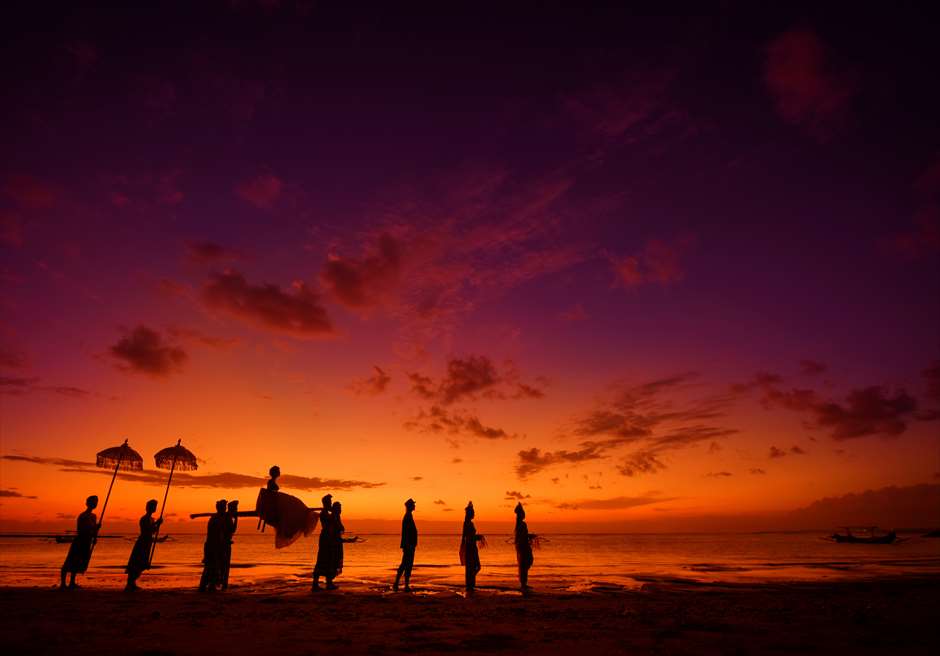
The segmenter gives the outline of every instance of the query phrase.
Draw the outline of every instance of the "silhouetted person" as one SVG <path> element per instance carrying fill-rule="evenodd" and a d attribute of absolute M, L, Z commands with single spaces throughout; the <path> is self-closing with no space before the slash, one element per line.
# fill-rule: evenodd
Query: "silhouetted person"
<path fill-rule="evenodd" d="M 342 506 L 341 502 L 334 502 L 331 509 L 332 521 L 332 530 L 334 538 L 334 550 L 332 558 L 332 578 L 327 573 L 327 589 L 337 589 L 338 586 L 332 583 L 332 579 L 342 573 L 344 565 L 344 544 L 358 541 L 358 537 L 348 538 L 344 538 L 345 528 L 341 520 Z"/>
<path fill-rule="evenodd" d="M 139 521 L 140 533 L 135 543 L 125 570 L 128 576 L 125 591 L 133 591 L 138 589 L 136 582 L 145 569 L 150 569 L 150 553 L 157 531 L 163 520 L 161 519 L 154 520 L 153 515 L 156 511 L 158 503 L 156 499 L 150 499 L 146 505 L 146 514 L 141 517 Z"/>
<path fill-rule="evenodd" d="M 221 588 L 225 591 L 228 586 L 229 574 L 231 565 L 233 538 L 237 530 L 238 518 L 238 501 L 234 500 L 228 503 L 228 507 L 223 526 L 222 559 Z"/>
<path fill-rule="evenodd" d="M 537 536 L 529 533 L 525 519 L 525 511 L 520 501 L 515 508 L 516 519 L 514 537 L 520 585 L 524 593 L 530 588 L 527 583 L 528 577 L 528 572 L 534 561 L 532 546 L 532 542 Z"/>
<path fill-rule="evenodd" d="M 277 492 L 275 491 L 279 491 L 279 486 L 277 480 L 281 475 L 281 471 L 277 465 L 270 467 L 269 472 L 270 478 L 267 482 L 266 487 L 267 490 Z"/>
<path fill-rule="evenodd" d="M 410 498 L 404 503 L 406 510 L 402 520 L 401 538 L 400 547 L 402 551 L 402 560 L 398 569 L 393 589 L 398 592 L 400 580 L 404 574 L 405 584 L 404 590 L 410 592 L 410 580 L 418 538 L 417 530 L 413 515 L 416 505 L 415 501 Z"/>
<path fill-rule="evenodd" d="M 61 583 L 59 588 L 66 589 L 66 575 L 70 573 L 70 581 L 67 587 L 72 589 L 80 587 L 75 582 L 77 574 L 86 572 L 90 559 L 93 545 L 97 539 L 98 527 L 96 515 L 93 511 L 98 506 L 98 497 L 93 495 L 86 498 L 86 509 L 77 518 L 75 536 L 71 544 L 66 558 L 60 572 Z"/>
<path fill-rule="evenodd" d="M 216 502 L 216 512 L 208 521 L 204 547 L 203 570 L 200 581 L 199 592 L 215 592 L 222 579 L 223 553 L 223 542 L 225 538 L 225 528 L 227 501 L 223 499 Z"/>
<path fill-rule="evenodd" d="M 322 499 L 322 506 L 319 517 L 321 529 L 318 541 L 318 548 L 316 562 L 314 567 L 312 588 L 313 592 L 320 590 L 319 579 L 321 575 L 325 577 L 328 589 L 336 589 L 332 581 L 335 570 L 334 558 L 335 554 L 335 540 L 331 510 L 332 510 L 332 494 L 327 494 Z"/>
<path fill-rule="evenodd" d="M 484 536 L 477 534 L 473 520 L 475 513 L 471 500 L 465 509 L 465 517 L 462 534 L 460 554 L 462 563 L 465 568 L 465 583 L 467 592 L 474 592 L 476 577 L 481 568 L 478 546 L 478 542 L 484 541 Z"/>

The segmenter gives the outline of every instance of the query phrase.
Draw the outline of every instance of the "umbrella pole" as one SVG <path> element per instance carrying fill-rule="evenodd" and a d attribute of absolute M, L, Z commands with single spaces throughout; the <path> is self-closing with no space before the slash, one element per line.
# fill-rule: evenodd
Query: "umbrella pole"
<path fill-rule="evenodd" d="M 115 467 L 105 500 L 97 526 L 95 538 L 92 543 L 91 550 L 89 554 L 89 561 L 97 543 L 97 534 L 102 525 L 110 496 L 118 471 L 122 462 L 124 453 L 126 449 L 128 440 L 126 439 L 123 443 L 118 461 Z"/>
<path fill-rule="evenodd" d="M 174 452 L 174 458 L 172 464 L 164 497 L 159 518 L 161 521 L 163 518 L 166 504 L 171 483 L 177 460 L 177 454 Z M 155 531 L 154 540 L 151 546 L 150 557 L 148 564 L 152 564 L 153 557 L 160 529 L 159 525 Z M 180 446 L 182 440 L 178 440 L 177 446 Z"/>

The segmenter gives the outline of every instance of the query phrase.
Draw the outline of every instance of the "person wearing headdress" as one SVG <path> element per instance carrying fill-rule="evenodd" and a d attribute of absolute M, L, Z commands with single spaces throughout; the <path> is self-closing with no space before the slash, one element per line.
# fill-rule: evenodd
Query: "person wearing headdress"
<path fill-rule="evenodd" d="M 394 591 L 398 591 L 401 578 L 404 574 L 405 584 L 404 588 L 406 592 L 410 592 L 410 580 L 418 539 L 417 530 L 413 515 L 416 505 L 415 501 L 410 498 L 404 503 L 406 511 L 402 520 L 401 540 L 400 545 L 402 552 L 402 559 L 397 571 L 396 578 L 393 587 Z"/>
<path fill-rule="evenodd" d="M 515 547 L 518 566 L 519 578 L 521 589 L 525 592 L 530 589 L 527 583 L 528 577 L 528 572 L 534 561 L 532 546 L 533 540 L 537 539 L 537 535 L 529 533 L 525 519 L 525 511 L 520 501 L 515 508 L 516 519 L 514 537 Z"/>
<path fill-rule="evenodd" d="M 159 527 L 162 523 L 162 518 L 154 520 L 153 515 L 157 509 L 158 503 L 156 499 L 149 499 L 146 505 L 146 513 L 139 520 L 140 533 L 135 543 L 125 570 L 128 576 L 125 591 L 134 591 L 138 589 L 136 582 L 144 571 L 150 568 L 150 553 Z"/>
<path fill-rule="evenodd" d="M 234 500 L 228 503 L 227 512 L 224 519 L 223 526 L 222 555 L 221 589 L 226 590 L 228 585 L 232 554 L 233 537 L 237 530 L 238 520 L 238 501 Z"/>
<path fill-rule="evenodd" d="M 93 495 L 86 498 L 86 509 L 77 518 L 76 531 L 60 573 L 60 589 L 74 589 L 79 587 L 75 581 L 77 574 L 86 572 L 90 559 L 93 545 L 96 541 L 99 528 L 94 510 L 98 504 L 98 497 Z M 66 586 L 66 574 L 70 574 L 70 583 Z"/>
<path fill-rule="evenodd" d="M 465 508 L 465 518 L 463 526 L 460 550 L 460 560 L 465 569 L 465 584 L 467 592 L 474 592 L 476 577 L 481 568 L 478 546 L 485 545 L 485 536 L 477 534 L 473 521 L 475 514 L 471 500 Z"/>
<path fill-rule="evenodd" d="M 203 562 L 204 566 L 199 586 L 199 592 L 215 592 L 222 579 L 223 553 L 223 543 L 225 539 L 224 526 L 226 519 L 227 500 L 223 499 L 216 502 L 216 511 L 209 520 L 207 526 L 206 538 L 204 544 L 204 555 Z"/>
<path fill-rule="evenodd" d="M 318 548 L 316 562 L 314 567 L 312 588 L 313 592 L 320 590 L 319 579 L 322 574 L 326 579 L 328 589 L 335 589 L 332 580 L 335 574 L 335 568 L 334 557 L 336 552 L 335 545 L 335 535 L 333 529 L 332 506 L 332 494 L 327 494 L 322 499 L 322 507 L 319 518 L 321 529 L 318 541 Z"/>
<path fill-rule="evenodd" d="M 276 465 L 269 468 L 269 474 L 270 478 L 267 482 L 266 487 L 267 490 L 276 492 L 280 490 L 277 481 L 281 474 L 280 468 Z"/>

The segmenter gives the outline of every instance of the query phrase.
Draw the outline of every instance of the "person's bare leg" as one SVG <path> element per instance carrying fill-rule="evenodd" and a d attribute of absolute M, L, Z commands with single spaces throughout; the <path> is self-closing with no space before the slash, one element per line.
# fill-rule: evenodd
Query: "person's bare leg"
<path fill-rule="evenodd" d="M 60 572 L 60 589 L 66 589 L 66 578 L 67 572 L 65 568 L 63 567 Z"/>

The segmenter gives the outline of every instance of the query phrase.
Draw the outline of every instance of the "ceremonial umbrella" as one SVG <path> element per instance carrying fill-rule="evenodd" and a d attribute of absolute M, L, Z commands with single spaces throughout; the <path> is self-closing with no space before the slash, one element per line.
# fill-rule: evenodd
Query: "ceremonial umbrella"
<path fill-rule="evenodd" d="M 169 491 L 174 471 L 192 471 L 198 468 L 196 456 L 182 445 L 179 439 L 176 445 L 163 449 L 154 455 L 156 467 L 170 470 L 164 498 L 160 513 L 160 519 L 163 518 Z M 156 534 L 150 553 L 150 562 L 152 563 L 153 555 L 156 547 Z M 158 527 L 157 534 L 160 532 Z"/>
<path fill-rule="evenodd" d="M 143 457 L 130 447 L 126 438 L 120 446 L 110 447 L 97 453 L 95 466 L 106 469 L 115 468 L 112 477 L 98 523 L 99 531 L 103 521 L 110 496 L 118 471 L 139 471 L 143 469 Z M 95 540 L 92 545 L 92 551 L 96 543 Z"/>

